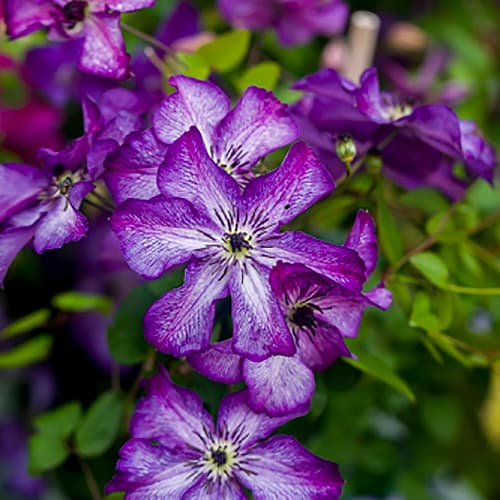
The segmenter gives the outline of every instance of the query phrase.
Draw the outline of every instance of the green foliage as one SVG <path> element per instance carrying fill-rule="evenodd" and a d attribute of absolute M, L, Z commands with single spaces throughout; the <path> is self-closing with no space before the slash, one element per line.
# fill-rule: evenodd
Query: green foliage
<path fill-rule="evenodd" d="M 75 444 L 77 452 L 84 457 L 91 457 L 98 456 L 105 452 L 112 444 L 117 436 L 120 429 L 120 425 L 123 412 L 123 394 L 118 391 L 109 391 L 99 396 L 85 414 L 77 428 L 75 438 Z"/>
<path fill-rule="evenodd" d="M 448 281 L 449 273 L 446 265 L 440 257 L 431 252 L 423 252 L 411 257 L 410 261 L 416 269 L 417 269 L 432 283 L 436 286 L 441 288 L 445 288 Z"/>
<path fill-rule="evenodd" d="M 30 332 L 45 325 L 51 314 L 49 309 L 44 308 L 33 312 L 11 323 L 0 332 L 0 337 L 6 338 Z"/>
<path fill-rule="evenodd" d="M 82 411 L 80 402 L 74 401 L 65 404 L 53 410 L 47 412 L 36 417 L 33 422 L 35 428 L 39 433 L 63 438 L 67 438 L 75 429 L 79 421 Z"/>
<path fill-rule="evenodd" d="M 228 72 L 234 69 L 240 64 L 248 53 L 250 41 L 250 32 L 243 30 L 237 30 L 219 35 L 211 42 L 199 48 L 196 52 L 197 55 L 201 56 L 208 65 L 213 69 L 222 73 Z"/>
<path fill-rule="evenodd" d="M 250 67 L 244 71 L 240 77 L 236 79 L 236 84 L 240 92 L 243 93 L 246 88 L 252 85 L 270 90 L 273 90 L 276 86 L 278 82 L 281 70 L 280 66 L 276 63 L 271 61 L 265 61 Z"/>
<path fill-rule="evenodd" d="M 36 434 L 29 439 L 28 454 L 29 457 L 28 466 L 29 472 L 35 474 L 50 470 L 59 466 L 66 460 L 69 455 L 69 449 L 61 437 L 48 434 Z"/>
<path fill-rule="evenodd" d="M 83 312 L 95 310 L 103 314 L 111 313 L 112 306 L 112 302 L 110 298 L 103 295 L 85 293 L 76 291 L 69 291 L 58 294 L 52 298 L 52 304 L 54 307 L 67 312 Z"/>
<path fill-rule="evenodd" d="M 394 263 L 403 255 L 403 244 L 400 231 L 397 226 L 396 220 L 390 211 L 384 196 L 381 190 L 378 190 L 376 212 L 378 236 L 381 247 L 389 262 Z"/>
<path fill-rule="evenodd" d="M 21 344 L 7 351 L 0 353 L 0 369 L 11 368 L 18 368 L 34 364 L 47 358 L 50 352 L 53 340 L 51 336 L 47 334 L 42 334 Z"/>

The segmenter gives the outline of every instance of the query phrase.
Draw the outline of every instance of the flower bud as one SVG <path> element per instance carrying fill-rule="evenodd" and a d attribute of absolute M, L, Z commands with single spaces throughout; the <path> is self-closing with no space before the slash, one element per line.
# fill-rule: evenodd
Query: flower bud
<path fill-rule="evenodd" d="M 357 153 L 356 146 L 350 134 L 340 134 L 337 138 L 335 146 L 336 153 L 338 157 L 344 164 L 349 165 L 355 157 Z"/>
<path fill-rule="evenodd" d="M 365 160 L 365 164 L 367 172 L 372 175 L 375 176 L 379 174 L 382 168 L 383 164 L 382 159 L 380 155 L 377 151 L 370 151 L 367 155 Z"/>

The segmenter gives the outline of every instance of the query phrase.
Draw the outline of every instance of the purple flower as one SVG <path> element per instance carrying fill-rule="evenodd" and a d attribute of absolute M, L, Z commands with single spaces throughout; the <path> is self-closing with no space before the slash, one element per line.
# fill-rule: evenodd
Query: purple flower
<path fill-rule="evenodd" d="M 235 2 L 231 0 L 218 0 L 218 6 L 221 12 L 233 25 L 253 30 L 273 27 L 276 31 L 281 42 L 285 45 L 305 44 L 316 34 L 330 36 L 342 31 L 346 23 L 349 9 L 346 4 L 340 0 L 242 0 Z"/>
<path fill-rule="evenodd" d="M 363 73 L 359 87 L 347 81 L 332 70 L 323 70 L 307 77 L 296 84 L 295 88 L 309 93 L 292 109 L 300 124 L 302 138 L 311 142 L 320 156 L 327 164 L 336 178 L 346 171 L 333 152 L 335 138 L 346 133 L 352 135 L 361 157 L 371 149 L 377 149 L 382 159 L 385 173 L 395 181 L 407 188 L 429 185 L 440 189 L 452 198 L 457 198 L 463 194 L 465 183 L 453 176 L 452 169 L 454 161 L 463 162 L 472 178 L 479 176 L 491 180 L 495 159 L 490 146 L 469 128 L 467 132 L 452 109 L 443 105 L 416 105 L 401 99 L 397 95 L 380 90 L 375 68 L 370 68 Z"/>
<path fill-rule="evenodd" d="M 153 116 L 153 127 L 157 138 L 166 144 L 171 144 L 194 125 L 199 131 L 212 160 L 242 184 L 252 177 L 251 168 L 263 157 L 272 151 L 288 144 L 297 138 L 297 128 L 286 106 L 276 99 L 271 92 L 255 87 L 249 87 L 244 93 L 236 106 L 230 111 L 230 101 L 223 91 L 211 83 L 179 75 L 169 78 L 169 84 L 175 87 L 178 91 L 166 97 Z"/>
<path fill-rule="evenodd" d="M 291 148 L 281 167 L 270 173 L 250 181 L 243 192 L 235 180 L 213 162 L 207 154 L 200 132 L 193 127 L 170 147 L 158 174 L 158 188 L 162 194 L 150 200 L 128 200 L 117 208 L 112 218 L 112 226 L 118 236 L 125 259 L 132 269 L 146 278 L 155 278 L 179 264 L 188 263 L 184 285 L 167 293 L 148 310 L 144 322 L 146 339 L 161 351 L 178 357 L 208 348 L 216 300 L 231 294 L 234 332 L 233 349 L 256 362 L 273 354 L 293 355 L 295 347 L 268 281 L 270 268 L 278 261 L 300 262 L 351 290 L 359 291 L 365 278 L 364 264 L 353 250 L 328 244 L 299 232 L 279 233 L 280 225 L 288 222 L 332 189 L 333 184 L 328 173 L 309 148 L 300 142 Z"/>
<path fill-rule="evenodd" d="M 78 209 L 85 196 L 94 189 L 93 183 L 79 170 L 73 170 L 57 164 L 54 168 L 40 168 L 28 165 L 7 163 L 0 165 L 0 281 L 1 284 L 8 268 L 19 251 L 32 239 L 35 250 L 39 253 L 58 248 L 71 241 L 79 240 L 87 232 L 88 222 Z"/>
<path fill-rule="evenodd" d="M 335 499 L 340 496 L 343 482 L 336 464 L 318 458 L 302 447 L 292 436 L 278 435 L 265 439 L 278 427 L 298 415 L 277 418 L 255 413 L 247 406 L 245 391 L 227 395 L 221 403 L 216 426 L 197 394 L 173 384 L 166 371 L 162 370 L 159 374 L 146 381 L 147 394 L 139 401 L 131 421 L 131 439 L 122 446 L 115 476 L 105 488 L 106 493 L 125 491 L 128 500 L 151 498 L 199 498 L 219 500 L 223 498 L 246 499 L 244 488 L 249 489 L 256 500 L 274 498 Z"/>
<path fill-rule="evenodd" d="M 82 43 L 79 67 L 83 70 L 101 76 L 118 79 L 126 77 L 128 73 L 128 56 L 125 51 L 125 47 L 120 28 L 120 13 L 132 11 L 152 6 L 155 0 L 5 0 L 5 19 L 8 35 L 12 38 L 23 36 L 44 27 L 49 27 L 49 35 L 52 39 L 65 40 L 82 39 Z"/>
<path fill-rule="evenodd" d="M 354 292 L 312 271 L 302 264 L 286 264 L 280 261 L 270 272 L 270 285 L 279 303 L 282 314 L 295 343 L 296 351 L 294 356 L 272 356 L 260 363 L 248 360 L 232 352 L 229 342 L 225 341 L 213 345 L 204 352 L 191 355 L 188 361 L 204 376 L 223 383 L 247 383 L 250 405 L 256 412 L 264 411 L 273 416 L 278 416 L 297 411 L 307 412 L 315 386 L 313 372 L 325 370 L 340 356 L 351 356 L 342 338 L 356 336 L 364 309 L 370 305 L 386 309 L 391 303 L 391 293 L 381 286 L 365 294 Z M 373 219 L 365 211 L 360 211 L 345 243 L 346 247 L 354 249 L 366 264 L 366 279 L 374 268 L 377 260 L 377 245 Z"/>

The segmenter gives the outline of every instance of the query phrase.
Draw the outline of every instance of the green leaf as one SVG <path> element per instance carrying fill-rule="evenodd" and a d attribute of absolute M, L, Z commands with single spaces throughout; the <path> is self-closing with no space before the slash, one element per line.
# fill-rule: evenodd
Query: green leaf
<path fill-rule="evenodd" d="M 383 251 L 390 263 L 394 263 L 398 261 L 403 254 L 403 243 L 401 237 L 401 233 L 392 214 L 389 209 L 384 198 L 382 191 L 378 189 L 377 202 L 377 225 L 379 236 L 379 240 Z"/>
<path fill-rule="evenodd" d="M 210 67 L 220 72 L 224 73 L 236 68 L 244 59 L 249 49 L 250 39 L 250 32 L 243 30 L 239 30 L 223 34 L 217 37 L 211 42 L 199 48 L 196 53 L 203 58 Z"/>
<path fill-rule="evenodd" d="M 436 190 L 428 188 L 419 188 L 406 192 L 401 196 L 400 201 L 405 204 L 417 208 L 428 215 L 432 215 L 438 212 L 445 211 L 449 208 L 449 203 L 444 196 L 437 192 Z"/>
<path fill-rule="evenodd" d="M 415 396 L 412 391 L 406 383 L 382 361 L 369 353 L 358 353 L 357 356 L 358 359 L 344 358 L 344 361 L 350 364 L 361 371 L 379 379 L 408 398 L 411 402 L 415 402 Z"/>
<path fill-rule="evenodd" d="M 240 92 L 243 93 L 251 85 L 270 90 L 274 90 L 278 82 L 281 70 L 280 66 L 276 62 L 266 61 L 257 64 L 245 70 L 240 78 L 236 79 L 236 84 Z"/>
<path fill-rule="evenodd" d="M 15 321 L 9 325 L 0 332 L 0 336 L 6 337 L 10 337 L 30 332 L 37 328 L 41 327 L 46 323 L 50 316 L 50 309 L 44 308 L 33 312 Z"/>
<path fill-rule="evenodd" d="M 133 289 L 118 310 L 112 325 L 108 327 L 107 333 L 108 345 L 113 358 L 120 364 L 135 364 L 145 359 L 148 351 L 149 347 L 144 338 L 142 324 L 144 315 L 154 300 L 154 296 L 144 285 Z"/>
<path fill-rule="evenodd" d="M 410 261 L 414 267 L 418 270 L 432 283 L 438 287 L 443 288 L 446 286 L 449 274 L 446 265 L 440 257 L 433 253 L 429 252 L 423 252 L 411 257 Z"/>
<path fill-rule="evenodd" d="M 184 75 L 202 80 L 207 79 L 210 73 L 210 67 L 207 63 L 205 59 L 199 54 L 195 53 L 191 53 L 177 52 L 175 57 L 183 64 L 182 71 L 181 71 Z"/>
<path fill-rule="evenodd" d="M 81 405 L 77 400 L 66 404 L 40 415 L 34 419 L 34 426 L 40 433 L 63 438 L 67 437 L 75 430 L 81 415 Z"/>
<path fill-rule="evenodd" d="M 75 443 L 78 453 L 85 457 L 92 457 L 101 455 L 111 446 L 119 431 L 123 409 L 123 394 L 117 391 L 108 391 L 100 396 L 91 406 L 81 421 L 77 429 L 75 439 Z"/>
<path fill-rule="evenodd" d="M 461 415 L 461 407 L 456 400 L 443 394 L 438 396 L 427 396 L 421 400 L 419 405 L 421 415 L 423 422 L 428 430 L 437 440 L 446 445 L 451 444 L 452 440 L 456 437 L 459 430 Z"/>
<path fill-rule="evenodd" d="M 104 314 L 110 313 L 113 304 L 110 298 L 102 295 L 85 293 L 76 291 L 69 291 L 58 294 L 52 298 L 52 304 L 54 307 L 64 311 L 73 312 L 82 312 L 96 310 Z"/>
<path fill-rule="evenodd" d="M 452 338 L 440 332 L 429 332 L 429 337 L 439 348 L 457 361 L 464 366 L 468 368 L 472 367 L 473 365 L 469 359 L 456 347 L 454 342 Z"/>
<path fill-rule="evenodd" d="M 37 434 L 30 437 L 28 445 L 28 470 L 32 473 L 40 473 L 55 468 L 63 463 L 69 455 L 68 448 L 61 437 L 45 434 Z"/>
<path fill-rule="evenodd" d="M 45 359 L 49 354 L 53 340 L 50 335 L 41 335 L 5 352 L 0 353 L 0 368 L 11 368 L 27 366 Z"/>
<path fill-rule="evenodd" d="M 428 331 L 435 331 L 439 330 L 440 322 L 439 318 L 431 312 L 430 307 L 431 304 L 429 296 L 423 292 L 416 292 L 414 299 L 413 306 L 409 322 L 410 327 L 418 327 Z"/>

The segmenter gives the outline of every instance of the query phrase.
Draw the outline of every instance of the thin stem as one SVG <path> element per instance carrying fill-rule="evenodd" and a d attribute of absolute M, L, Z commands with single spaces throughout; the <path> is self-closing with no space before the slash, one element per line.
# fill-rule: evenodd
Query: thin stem
<path fill-rule="evenodd" d="M 88 194 L 91 194 L 99 200 L 103 205 L 107 206 L 110 210 L 114 210 L 115 208 L 114 203 L 104 196 L 103 196 L 95 190 Z"/>
<path fill-rule="evenodd" d="M 450 283 L 443 285 L 443 289 L 453 292 L 461 294 L 477 295 L 488 296 L 496 296 L 500 295 L 500 288 L 490 287 L 484 288 L 470 287 L 466 287 Z"/>
<path fill-rule="evenodd" d="M 120 389 L 120 366 L 117 362 L 113 362 L 111 368 L 111 385 L 113 390 L 115 391 L 119 391 Z"/>
<path fill-rule="evenodd" d="M 78 460 L 80 464 L 84 477 L 86 483 L 90 493 L 92 500 L 104 500 L 100 492 L 99 488 L 92 471 L 90 467 L 86 461 L 79 455 L 77 455 Z"/>
<path fill-rule="evenodd" d="M 114 211 L 109 208 L 86 198 L 85 197 L 82 201 L 88 205 L 93 207 L 99 210 L 101 210 L 111 214 L 114 213 L 112 212 Z"/>
<path fill-rule="evenodd" d="M 153 37 L 127 24 L 128 23 L 121 22 L 121 27 L 126 31 L 141 39 L 156 48 L 165 52 L 170 55 L 174 55 L 174 53 L 170 47 Z"/>

